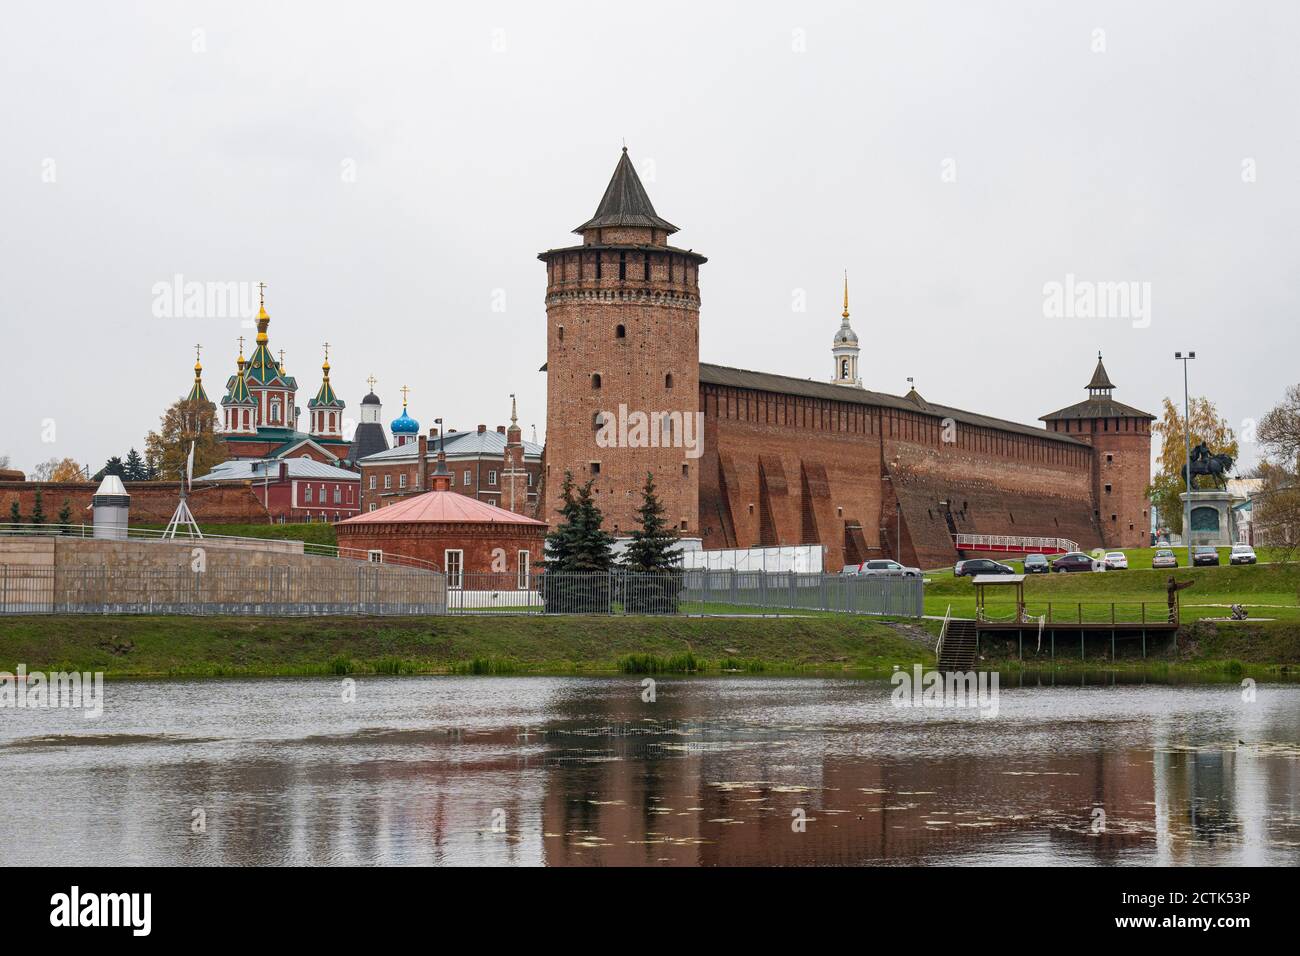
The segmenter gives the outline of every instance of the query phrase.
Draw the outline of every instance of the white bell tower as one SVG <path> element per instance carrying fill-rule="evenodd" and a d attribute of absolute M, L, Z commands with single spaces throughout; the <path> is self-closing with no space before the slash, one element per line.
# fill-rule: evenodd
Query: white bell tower
<path fill-rule="evenodd" d="M 833 340 L 834 374 L 832 380 L 832 384 L 862 388 L 858 367 L 860 350 L 857 336 L 850 326 L 849 318 L 847 272 L 844 279 L 844 301 L 841 327 L 836 333 Z"/>

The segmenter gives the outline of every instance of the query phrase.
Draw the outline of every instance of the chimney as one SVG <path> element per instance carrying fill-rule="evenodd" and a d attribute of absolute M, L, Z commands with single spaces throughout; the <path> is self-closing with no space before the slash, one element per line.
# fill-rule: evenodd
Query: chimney
<path fill-rule="evenodd" d="M 486 431 L 486 424 L 479 424 L 477 427 L 478 434 L 484 434 Z"/>
<path fill-rule="evenodd" d="M 430 440 L 437 439 L 439 431 L 437 427 L 430 427 L 428 431 L 428 437 Z"/>
<path fill-rule="evenodd" d="M 503 425 L 498 425 L 496 428 L 497 433 L 504 435 L 506 432 L 506 427 Z"/>
<path fill-rule="evenodd" d="M 425 478 L 427 470 L 428 439 L 424 435 L 420 435 L 418 439 L 417 471 L 416 480 L 416 490 L 424 490 Z"/>
<path fill-rule="evenodd" d="M 288 462 L 283 460 L 279 461 L 279 473 L 278 477 L 279 481 L 288 481 Z"/>

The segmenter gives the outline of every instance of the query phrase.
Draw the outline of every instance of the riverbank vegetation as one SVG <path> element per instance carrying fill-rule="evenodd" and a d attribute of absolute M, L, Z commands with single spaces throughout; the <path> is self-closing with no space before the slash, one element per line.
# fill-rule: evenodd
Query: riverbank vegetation
<path fill-rule="evenodd" d="M 932 652 L 914 627 L 849 616 L 761 618 L 623 617 L 576 616 L 387 618 L 275 618 L 157 616 L 34 616 L 0 620 L 0 670 L 12 670 L 21 662 L 31 670 L 103 670 L 108 677 L 272 676 L 388 674 L 817 673 L 887 674 L 893 667 L 933 661 Z"/>

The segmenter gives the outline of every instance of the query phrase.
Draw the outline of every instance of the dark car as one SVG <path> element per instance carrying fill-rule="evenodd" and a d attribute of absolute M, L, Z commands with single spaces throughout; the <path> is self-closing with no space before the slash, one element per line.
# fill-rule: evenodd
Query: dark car
<path fill-rule="evenodd" d="M 1088 572 L 1104 570 L 1105 564 L 1086 553 L 1078 552 L 1072 552 L 1061 556 L 1052 562 L 1052 570 L 1058 573 L 1075 572 Z"/>
<path fill-rule="evenodd" d="M 979 558 L 959 561 L 954 567 L 954 576 L 973 576 L 981 574 L 1012 574 L 1016 573 L 1013 567 L 988 559 Z"/>
<path fill-rule="evenodd" d="M 1220 566 L 1220 560 L 1217 548 L 1210 546 L 1198 546 L 1194 548 L 1193 557 L 1193 566 L 1207 565 L 1212 566 Z"/>
<path fill-rule="evenodd" d="M 1031 554 L 1026 556 L 1023 563 L 1024 569 L 1024 573 L 1028 574 L 1041 573 L 1049 573 L 1050 567 L 1048 560 L 1043 554 Z"/>

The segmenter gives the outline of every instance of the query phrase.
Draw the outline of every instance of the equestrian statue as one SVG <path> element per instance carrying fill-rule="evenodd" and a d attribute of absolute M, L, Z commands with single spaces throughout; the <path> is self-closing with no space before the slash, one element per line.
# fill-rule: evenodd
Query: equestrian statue
<path fill-rule="evenodd" d="M 1192 479 L 1189 487 L 1196 489 L 1196 476 L 1209 475 L 1215 486 L 1221 489 L 1226 489 L 1226 478 L 1234 466 L 1234 459 L 1226 453 L 1212 454 L 1205 443 L 1200 443 L 1191 450 L 1190 462 Z M 1181 470 L 1184 484 L 1188 484 L 1187 465 L 1184 465 Z"/>

